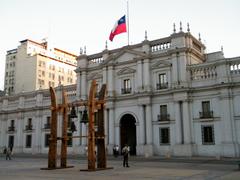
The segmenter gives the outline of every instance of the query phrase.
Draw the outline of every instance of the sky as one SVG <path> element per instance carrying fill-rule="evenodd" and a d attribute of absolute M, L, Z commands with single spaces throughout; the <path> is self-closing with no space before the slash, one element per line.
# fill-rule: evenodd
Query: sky
<path fill-rule="evenodd" d="M 127 33 L 120 34 L 114 38 L 113 43 L 108 40 L 110 32 L 113 27 L 115 22 L 125 14 L 127 14 L 127 0 L 29 0 L 0 0 L 0 90 L 4 90 L 4 79 L 5 69 L 6 51 L 17 48 L 20 40 L 29 39 L 39 42 L 41 42 L 43 38 L 47 38 L 52 47 L 56 47 L 75 54 L 79 54 L 80 47 L 86 46 L 87 55 L 102 52 L 105 48 L 105 43 L 107 40 L 108 49 L 115 49 L 127 45 Z M 130 44 L 141 43 L 144 39 L 144 32 L 147 30 L 148 40 L 152 40 L 167 37 L 173 33 L 173 23 L 175 23 L 177 31 L 179 30 L 179 23 L 182 21 L 183 31 L 187 31 L 187 23 L 190 23 L 190 31 L 197 39 L 200 32 L 201 38 L 206 47 L 206 53 L 214 52 L 221 50 L 222 45 L 225 57 L 233 57 L 240 56 L 240 34 L 239 36 L 240 28 L 240 0 L 156 0 L 129 0 L 129 40 Z"/>

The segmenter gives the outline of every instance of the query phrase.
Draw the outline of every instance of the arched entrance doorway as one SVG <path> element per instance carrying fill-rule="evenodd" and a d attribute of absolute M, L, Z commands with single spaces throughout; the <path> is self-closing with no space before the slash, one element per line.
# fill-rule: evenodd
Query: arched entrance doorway
<path fill-rule="evenodd" d="M 136 121 L 134 117 L 130 114 L 126 114 L 121 118 L 120 123 L 120 132 L 121 144 L 121 148 L 123 148 L 125 144 L 128 144 L 130 148 L 130 154 L 132 155 L 136 155 L 136 124 L 135 126 Z"/>

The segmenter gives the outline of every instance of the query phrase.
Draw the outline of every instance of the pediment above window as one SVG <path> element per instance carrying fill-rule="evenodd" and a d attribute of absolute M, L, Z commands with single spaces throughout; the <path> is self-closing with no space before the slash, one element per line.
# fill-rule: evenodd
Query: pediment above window
<path fill-rule="evenodd" d="M 166 67 L 170 67 L 173 65 L 171 63 L 166 61 L 161 60 L 159 61 L 158 61 L 151 66 L 151 69 L 157 69 Z"/>
<path fill-rule="evenodd" d="M 102 79 L 102 74 L 98 73 L 92 73 L 88 75 L 87 80 L 100 79 Z"/>
<path fill-rule="evenodd" d="M 122 50 L 110 56 L 109 57 L 103 64 L 117 63 L 120 63 L 134 60 L 135 59 L 141 58 L 142 59 L 147 58 L 148 55 L 140 51 L 125 49 Z"/>
<path fill-rule="evenodd" d="M 125 67 L 127 68 L 124 68 L 117 72 L 117 75 L 123 75 L 128 74 L 132 74 L 136 72 L 136 70 L 131 68 Z"/>

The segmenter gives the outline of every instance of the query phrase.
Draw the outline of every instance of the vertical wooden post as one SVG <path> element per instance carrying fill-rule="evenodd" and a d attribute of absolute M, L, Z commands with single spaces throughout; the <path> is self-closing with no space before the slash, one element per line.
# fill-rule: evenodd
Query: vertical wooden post
<path fill-rule="evenodd" d="M 96 80 L 93 80 L 91 84 L 91 88 L 90 89 L 88 102 L 89 112 L 89 120 L 88 137 L 88 170 L 95 170 L 96 155 L 95 154 L 95 135 L 94 124 L 94 120 L 95 102 L 96 84 Z"/>
<path fill-rule="evenodd" d="M 97 124 L 98 126 L 97 135 L 99 138 L 97 140 L 97 150 L 98 148 L 97 155 L 97 168 L 105 169 L 107 167 L 106 162 L 106 153 L 105 144 L 105 140 L 104 119 L 104 104 L 101 103 L 100 105 L 100 109 L 98 111 L 98 120 Z M 103 85 L 99 93 L 99 100 L 103 100 L 105 99 L 106 89 L 106 84 L 103 84 Z"/>
<path fill-rule="evenodd" d="M 66 168 L 67 166 L 67 139 L 68 141 L 67 132 L 68 116 L 68 105 L 66 93 L 63 88 L 62 95 L 62 113 L 63 117 L 62 126 L 62 136 L 61 153 L 61 168 Z"/>
<path fill-rule="evenodd" d="M 55 90 L 51 87 L 50 87 L 51 105 L 51 131 L 50 135 L 49 144 L 48 167 L 49 169 L 53 169 L 56 168 L 57 150 L 57 112 L 56 95 Z"/>

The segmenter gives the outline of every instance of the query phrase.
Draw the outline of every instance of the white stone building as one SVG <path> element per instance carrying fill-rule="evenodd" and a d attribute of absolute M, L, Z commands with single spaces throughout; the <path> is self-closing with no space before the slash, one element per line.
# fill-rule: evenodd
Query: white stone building
<path fill-rule="evenodd" d="M 107 96 L 105 110 L 105 124 L 106 142 L 108 153 L 112 154 L 112 148 L 116 144 L 122 147 L 127 142 L 130 146 L 130 150 L 132 154 L 148 156 L 155 155 L 196 156 L 213 156 L 240 157 L 240 66 L 240 57 L 225 58 L 222 51 L 206 54 L 204 52 L 205 46 L 189 32 L 178 31 L 167 37 L 151 41 L 146 38 L 142 43 L 111 50 L 106 49 L 101 53 L 90 55 L 82 54 L 77 58 L 78 66 L 76 70 L 77 74 L 77 87 L 71 86 L 66 87 L 70 102 L 76 100 L 87 98 L 91 80 L 96 79 L 99 89 L 103 83 L 107 83 Z M 37 90 L 39 91 L 0 98 L 0 146 L 13 145 L 15 152 L 47 153 L 47 137 L 49 132 L 44 125 L 49 120 L 50 112 L 49 108 L 50 102 L 48 90 Z M 74 139 L 69 145 L 68 152 L 83 154 L 86 146 L 86 139 Z M 78 109 L 79 118 L 74 120 L 77 127 L 76 135 L 86 135 L 88 126 L 80 123 L 80 117 L 84 107 Z M 57 87 L 57 92 L 61 93 L 61 88 Z M 32 130 L 27 130 L 32 122 Z M 59 126 L 59 136 L 61 130 Z M 59 116 L 59 125 L 61 120 Z"/>
<path fill-rule="evenodd" d="M 5 92 L 9 95 L 32 91 L 40 89 L 47 89 L 50 85 L 54 87 L 58 86 L 60 84 L 65 85 L 76 84 L 76 75 L 74 71 L 76 67 L 77 62 L 75 61 L 77 56 L 71 53 L 55 48 L 50 47 L 46 41 L 40 43 L 27 39 L 20 41 L 21 44 L 15 49 L 7 51 L 6 59 L 4 87 Z"/>

